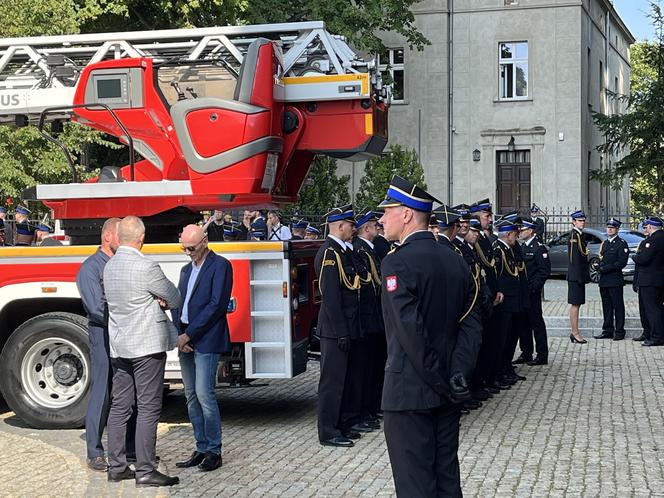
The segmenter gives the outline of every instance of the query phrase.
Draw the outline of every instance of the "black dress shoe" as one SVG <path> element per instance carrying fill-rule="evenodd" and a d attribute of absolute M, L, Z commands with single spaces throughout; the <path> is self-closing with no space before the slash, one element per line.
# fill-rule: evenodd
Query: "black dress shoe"
<path fill-rule="evenodd" d="M 100 472 L 108 472 L 108 462 L 106 458 L 107 457 L 99 456 L 97 457 L 87 459 L 87 466 L 92 470 Z"/>
<path fill-rule="evenodd" d="M 107 475 L 107 480 L 111 482 L 119 482 L 124 480 L 135 479 L 135 472 L 128 467 L 124 471 L 117 473 L 113 473 L 109 471 Z"/>
<path fill-rule="evenodd" d="M 495 394 L 499 394 L 501 390 L 501 389 L 492 385 L 487 385 L 485 388 L 489 393 L 493 395 Z"/>
<path fill-rule="evenodd" d="M 206 458 L 206 454 L 202 452 L 194 451 L 188 460 L 179 462 L 176 462 L 176 468 L 188 468 L 196 466 L 200 464 Z"/>
<path fill-rule="evenodd" d="M 366 420 L 363 423 L 372 428 L 375 430 L 379 430 L 381 427 L 379 422 L 378 421 Z"/>
<path fill-rule="evenodd" d="M 642 346 L 648 346 L 646 347 L 657 346 L 664 346 L 664 342 L 651 339 L 647 339 L 643 341 Z"/>
<path fill-rule="evenodd" d="M 478 389 L 473 391 L 472 390 L 472 395 L 473 399 L 479 402 L 488 400 L 492 396 L 489 392 L 484 389 Z"/>
<path fill-rule="evenodd" d="M 602 332 L 600 335 L 594 336 L 593 335 L 594 339 L 613 339 L 614 335 L 613 333 L 607 332 Z"/>
<path fill-rule="evenodd" d="M 197 467 L 202 471 L 211 471 L 216 469 L 222 466 L 222 459 L 221 455 L 213 453 L 206 453 L 204 460 Z"/>
<path fill-rule="evenodd" d="M 463 407 L 470 410 L 474 410 L 480 408 L 482 405 L 482 403 L 478 401 L 472 400 L 468 400 L 470 401 L 466 401 L 463 403 Z"/>
<path fill-rule="evenodd" d="M 530 362 L 528 361 L 532 361 L 532 357 L 521 355 L 515 360 L 511 362 L 513 363 L 511 364 L 524 364 Z"/>
<path fill-rule="evenodd" d="M 633 341 L 644 341 L 649 339 L 649 337 L 643 334 L 639 335 L 641 336 L 635 337 L 634 336 Z"/>
<path fill-rule="evenodd" d="M 325 446 L 346 447 L 351 447 L 355 445 L 352 440 L 346 437 L 342 436 L 338 436 L 325 440 L 320 440 L 320 444 Z"/>
<path fill-rule="evenodd" d="M 625 334 L 615 334 L 613 338 L 613 341 L 620 341 L 625 339 Z"/>
<path fill-rule="evenodd" d="M 510 374 L 505 374 L 499 379 L 502 383 L 510 386 L 514 385 L 518 382 L 517 378 Z"/>
<path fill-rule="evenodd" d="M 346 431 L 343 431 L 342 434 L 345 437 L 352 440 L 357 440 L 361 438 L 361 434 L 357 432 L 350 430 Z"/>
<path fill-rule="evenodd" d="M 498 390 L 499 391 L 503 390 L 507 390 L 511 388 L 511 384 L 507 384 L 502 381 L 502 379 L 501 379 L 493 381 L 490 387 L 491 387 Z"/>
<path fill-rule="evenodd" d="M 154 487 L 171 486 L 175 485 L 179 483 L 179 478 L 174 476 L 173 477 L 163 474 L 156 470 L 147 475 L 140 477 L 136 477 L 136 487 Z"/>
<path fill-rule="evenodd" d="M 365 422 L 361 422 L 357 424 L 356 424 L 351 427 L 351 430 L 356 431 L 354 432 L 365 433 L 372 432 L 376 430 L 378 430 L 372 425 L 368 424 Z"/>
<path fill-rule="evenodd" d="M 516 379 L 518 381 L 524 381 L 528 379 L 526 377 L 515 372 L 513 374 L 512 372 L 512 377 Z"/>
<path fill-rule="evenodd" d="M 548 360 L 546 357 L 538 356 L 535 359 L 529 362 L 528 363 L 529 366 L 546 365 L 548 364 Z"/>

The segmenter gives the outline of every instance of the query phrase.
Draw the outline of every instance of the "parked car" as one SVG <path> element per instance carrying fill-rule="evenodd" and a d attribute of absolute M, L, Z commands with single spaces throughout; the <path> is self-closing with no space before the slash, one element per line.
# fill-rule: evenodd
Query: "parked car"
<path fill-rule="evenodd" d="M 552 238 L 548 244 L 551 264 L 551 275 L 566 275 L 569 261 L 568 256 L 568 250 L 569 238 L 571 231 Z M 599 252 L 601 243 L 608 238 L 606 233 L 603 229 L 587 228 L 583 230 L 584 238 L 588 245 L 589 253 L 590 271 L 591 281 L 595 283 L 599 282 L 599 272 L 596 270 L 599 263 Z M 635 265 L 631 256 L 636 250 L 639 244 L 645 237 L 645 235 L 637 231 L 622 228 L 619 232 L 619 236 L 625 240 L 629 246 L 630 254 L 627 265 L 623 270 L 623 275 L 629 280 L 634 275 Z"/>

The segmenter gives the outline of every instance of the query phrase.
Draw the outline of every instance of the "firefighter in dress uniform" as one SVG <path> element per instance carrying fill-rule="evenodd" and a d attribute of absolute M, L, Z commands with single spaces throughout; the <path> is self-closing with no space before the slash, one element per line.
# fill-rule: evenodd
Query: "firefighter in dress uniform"
<path fill-rule="evenodd" d="M 573 228 L 569 236 L 568 255 L 569 261 L 567 274 L 568 290 L 568 302 L 570 306 L 569 312 L 571 329 L 570 340 L 574 343 L 584 344 L 588 341 L 580 336 L 579 323 L 580 306 L 585 304 L 585 285 L 590 282 L 590 278 L 588 258 L 589 251 L 585 240 L 583 236 L 583 229 L 585 226 L 586 216 L 583 211 L 579 210 L 574 212 L 570 215 Z"/>
<path fill-rule="evenodd" d="M 487 298 L 492 306 L 484 306 L 482 315 L 483 329 L 483 344 L 479 355 L 476 372 L 476 377 L 481 382 L 483 389 L 490 395 L 499 393 L 501 389 L 509 389 L 510 385 L 502 382 L 492 375 L 492 366 L 495 362 L 498 345 L 498 334 L 492 317 L 496 306 L 502 303 L 504 296 L 498 290 L 495 260 L 493 253 L 493 243 L 496 241 L 492 231 L 493 213 L 490 199 L 486 198 L 472 204 L 469 209 L 472 214 L 478 217 L 481 230 L 475 246 L 475 252 L 482 267 L 482 271 L 487 291 Z"/>
<path fill-rule="evenodd" d="M 307 220 L 301 219 L 291 223 L 291 231 L 292 235 L 291 240 L 304 240 L 306 231 L 308 224 Z"/>
<path fill-rule="evenodd" d="M 356 236 L 353 240 L 355 251 L 367 273 L 361 278 L 360 303 L 360 320 L 364 335 L 365 355 L 358 360 L 364 364 L 364 379 L 362 391 L 362 422 L 379 429 L 378 421 L 381 414 L 380 405 L 387 351 L 384 326 L 380 304 L 380 291 L 381 285 L 380 264 L 375 253 L 374 241 L 378 235 L 377 222 L 379 218 L 376 212 L 370 211 L 365 211 L 356 216 Z"/>
<path fill-rule="evenodd" d="M 345 447 L 351 447 L 355 444 L 349 436 L 354 436 L 342 422 L 342 413 L 345 409 L 344 400 L 347 376 L 351 339 L 359 337 L 359 295 L 360 283 L 351 259 L 346 255 L 347 249 L 346 242 L 351 239 L 354 226 L 354 216 L 352 204 L 333 210 L 325 216 L 328 227 L 328 236 L 319 249 L 315 258 L 315 266 L 321 298 L 321 304 L 318 319 L 317 333 L 320 338 L 321 357 L 320 362 L 320 377 L 318 391 L 318 424 L 319 440 L 322 445 Z"/>
<path fill-rule="evenodd" d="M 642 311 L 645 315 L 650 328 L 650 337 L 642 342 L 642 346 L 664 346 L 664 237 L 663 222 L 660 217 L 652 216 L 645 220 L 647 238 L 643 243 L 642 248 L 633 258 L 638 268 L 638 288 L 639 296 L 643 302 L 643 307 Z"/>
<path fill-rule="evenodd" d="M 15 211 L 15 229 L 14 244 L 17 246 L 30 246 L 34 242 L 36 227 L 30 223 L 28 219 L 30 212 L 25 206 L 18 206 Z"/>
<path fill-rule="evenodd" d="M 639 279 L 640 267 L 635 261 L 635 267 L 632 286 L 634 292 L 637 293 L 638 299 L 638 305 L 640 320 L 642 327 L 642 333 L 638 336 L 633 338 L 633 341 L 638 341 L 636 342 L 644 341 L 650 338 L 651 334 L 651 328 L 648 321 L 643 300 L 643 296 L 639 291 L 639 284 L 638 286 Z M 650 229 L 649 225 L 645 225 L 645 220 L 638 225 L 643 227 L 641 229 L 645 235 L 645 238 L 640 242 L 636 250 L 636 253 L 633 257 L 633 259 L 641 252 L 645 245 Z"/>
<path fill-rule="evenodd" d="M 616 341 L 625 339 L 625 308 L 623 291 L 624 285 L 623 269 L 627 264 L 629 257 L 629 248 L 627 242 L 618 235 L 621 222 L 613 217 L 606 221 L 607 233 L 607 239 L 602 242 L 599 253 L 599 264 L 597 268 L 599 275 L 599 287 L 602 304 L 603 316 L 603 324 L 601 334 L 593 337 L 597 339 L 612 339 Z"/>
<path fill-rule="evenodd" d="M 461 251 L 457 245 L 453 243 L 456 238 L 460 225 L 459 221 L 461 216 L 458 212 L 445 205 L 442 205 L 434 210 L 438 223 L 439 228 L 437 240 L 442 246 L 454 252 L 459 256 L 463 257 Z"/>
<path fill-rule="evenodd" d="M 304 240 L 316 240 L 319 238 L 320 234 L 320 230 L 314 226 L 310 224 L 308 224 L 305 230 Z"/>
<path fill-rule="evenodd" d="M 5 221 L 4 221 L 6 217 L 6 208 L 0 206 L 0 246 L 4 246 L 5 242 Z"/>
<path fill-rule="evenodd" d="M 492 378 L 504 385 L 512 385 L 519 381 L 527 379 L 516 372 L 512 363 L 518 340 L 521 335 L 522 328 L 526 326 L 529 303 L 529 296 L 525 264 L 517 243 L 517 236 L 519 225 L 504 218 L 497 226 L 499 235 L 494 247 L 498 288 L 504 297 L 502 303 L 495 307 L 495 318 L 496 327 L 495 332 L 498 343 Z"/>
<path fill-rule="evenodd" d="M 466 380 L 472 376 L 481 339 L 481 329 L 477 298 L 478 292 L 467 265 L 460 257 L 450 257 L 450 252 L 442 248 L 427 229 L 434 198 L 422 189 L 395 175 L 392 180 L 385 199 L 380 206 L 386 209 L 381 219 L 387 239 L 399 241 L 399 245 L 382 261 L 382 280 L 381 299 L 388 350 L 382 404 L 384 415 L 384 429 L 397 495 L 406 498 L 441 496 L 461 497 L 461 490 L 458 457 L 460 406 L 458 400 L 469 399 L 470 393 Z"/>
<path fill-rule="evenodd" d="M 542 291 L 551 271 L 551 265 L 547 247 L 539 241 L 537 230 L 538 226 L 532 219 L 524 218 L 518 236 L 522 240 L 521 249 L 522 256 L 526 266 L 527 279 L 529 292 L 528 325 L 522 329 L 523 334 L 519 340 L 521 351 L 520 357 L 514 362 L 515 364 L 526 363 L 531 366 L 548 364 L 548 345 L 547 332 L 542 310 Z M 533 335 L 535 342 L 535 349 L 536 355 L 533 360 Z"/>

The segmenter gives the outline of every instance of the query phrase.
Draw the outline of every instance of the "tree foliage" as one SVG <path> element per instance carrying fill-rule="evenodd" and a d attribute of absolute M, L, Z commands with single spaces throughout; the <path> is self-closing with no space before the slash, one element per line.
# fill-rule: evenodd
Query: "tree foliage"
<path fill-rule="evenodd" d="M 425 189 L 427 188 L 424 177 L 424 171 L 416 152 L 410 149 L 406 149 L 395 143 L 381 156 L 367 161 L 364 175 L 360 181 L 359 191 L 356 197 L 356 203 L 358 207 L 368 207 L 373 209 L 384 199 L 387 188 L 392 177 L 396 174 L 412 182 Z"/>
<path fill-rule="evenodd" d="M 656 29 L 657 38 L 654 42 L 638 43 L 632 49 L 632 74 L 630 95 L 619 95 L 608 92 L 609 98 L 617 99 L 627 104 L 627 112 L 623 114 L 606 115 L 601 113 L 593 113 L 593 120 L 603 134 L 605 142 L 596 148 L 600 152 L 614 155 L 627 154 L 615 164 L 615 168 L 591 171 L 591 178 L 616 190 L 621 189 L 624 178 L 629 176 L 632 186 L 632 199 L 635 210 L 640 213 L 664 210 L 664 16 L 658 4 L 651 3 L 651 12 L 650 17 Z"/>
<path fill-rule="evenodd" d="M 284 211 L 285 217 L 307 217 L 311 219 L 324 215 L 332 208 L 350 203 L 349 187 L 350 175 L 337 176 L 337 163 L 335 159 L 324 156 L 317 156 L 314 160 L 313 164 L 304 187 L 301 189 L 298 203 L 287 207 Z"/>

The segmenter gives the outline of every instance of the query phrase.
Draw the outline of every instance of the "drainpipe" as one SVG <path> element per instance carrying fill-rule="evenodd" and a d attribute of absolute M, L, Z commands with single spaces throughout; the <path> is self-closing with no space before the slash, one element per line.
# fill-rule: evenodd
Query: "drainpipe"
<path fill-rule="evenodd" d="M 447 30 L 448 43 L 447 44 L 447 57 L 448 89 L 448 146 L 447 183 L 448 187 L 447 198 L 448 205 L 453 205 L 453 146 L 454 138 L 453 99 L 453 7 L 453 0 L 448 0 L 447 5 L 448 9 Z"/>

